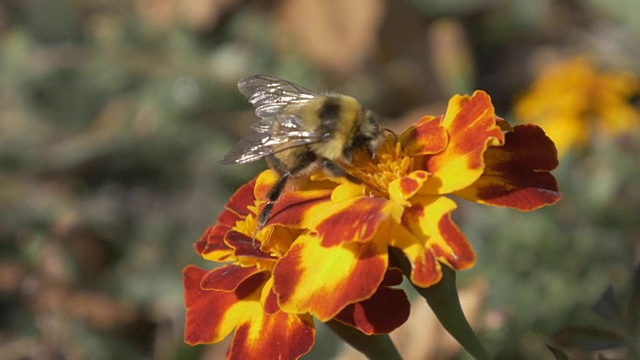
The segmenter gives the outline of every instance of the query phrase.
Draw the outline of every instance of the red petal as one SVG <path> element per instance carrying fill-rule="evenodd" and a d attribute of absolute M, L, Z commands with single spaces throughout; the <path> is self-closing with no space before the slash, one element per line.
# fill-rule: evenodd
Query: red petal
<path fill-rule="evenodd" d="M 399 285 L 402 283 L 403 279 L 403 275 L 402 271 L 398 268 L 394 267 L 389 267 L 382 282 L 381 286 L 387 286 L 387 287 Z"/>
<path fill-rule="evenodd" d="M 208 227 L 199 239 L 194 245 L 196 251 L 199 255 L 204 256 L 206 255 L 221 262 L 226 260 L 233 255 L 233 251 L 223 240 L 224 234 L 232 228 L 224 223 L 219 223 L 214 226 Z M 235 217 L 235 215 L 225 210 L 221 216 L 227 217 L 229 215 Z"/>
<path fill-rule="evenodd" d="M 506 141 L 504 146 L 490 149 L 485 153 L 485 160 L 487 165 L 484 174 L 473 184 L 455 194 L 473 201 L 488 204 L 515 208 L 524 211 L 528 211 L 557 202 L 561 197 L 556 180 L 550 172 L 558 166 L 557 154 L 554 144 L 544 133 L 540 127 L 531 124 L 515 126 L 513 132 L 506 133 Z"/>
<path fill-rule="evenodd" d="M 230 230 L 225 237 L 225 241 L 234 251 L 234 255 L 240 257 L 255 258 L 267 260 L 276 260 L 276 258 L 269 254 L 260 250 L 260 243 L 257 242 L 250 236 L 234 230 Z"/>
<path fill-rule="evenodd" d="M 219 216 L 214 226 L 207 229 L 198 241 L 194 245 L 196 252 L 200 255 L 210 260 L 222 262 L 228 260 L 233 253 L 231 248 L 224 242 L 224 238 L 227 232 L 232 229 L 236 222 L 244 218 L 250 213 L 249 206 L 254 204 L 253 190 L 255 185 L 255 179 L 241 187 L 233 194 L 222 213 Z"/>
<path fill-rule="evenodd" d="M 242 266 L 228 264 L 217 268 L 207 273 L 201 280 L 200 287 L 204 290 L 232 291 L 237 289 L 240 284 L 249 278 L 263 271 L 255 267 L 240 267 Z M 266 280 L 266 273 L 260 278 L 263 280 L 257 280 L 260 284 Z"/>
<path fill-rule="evenodd" d="M 264 308 L 265 313 L 270 314 L 275 314 L 276 312 L 280 311 L 280 309 L 277 303 L 277 296 L 273 290 L 273 286 L 271 286 L 267 295 L 265 299 Z"/>
<path fill-rule="evenodd" d="M 368 335 L 389 333 L 399 327 L 408 319 L 410 312 L 410 303 L 404 291 L 400 289 L 393 289 L 386 287 L 381 287 L 371 298 L 348 306 L 335 317 L 336 320 L 353 327 Z"/>
<path fill-rule="evenodd" d="M 248 207 L 254 205 L 255 200 L 254 193 L 254 189 L 256 185 L 256 179 L 254 178 L 253 180 L 239 188 L 232 196 L 228 202 L 225 207 L 227 209 L 233 213 L 237 214 L 240 218 L 244 218 L 251 213 Z"/>

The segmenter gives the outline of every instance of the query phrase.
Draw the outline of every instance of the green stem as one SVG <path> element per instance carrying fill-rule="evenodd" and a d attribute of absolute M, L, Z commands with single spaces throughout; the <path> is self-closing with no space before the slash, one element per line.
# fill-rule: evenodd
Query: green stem
<path fill-rule="evenodd" d="M 442 266 L 443 279 L 438 283 L 428 288 L 423 288 L 413 285 L 416 290 L 427 302 L 443 327 L 455 338 L 466 351 L 476 359 L 481 360 L 487 360 L 491 359 L 489 354 L 478 339 L 465 317 L 461 307 L 456 286 L 456 276 L 455 271 L 446 266 Z M 410 279 L 411 269 L 410 263 L 401 251 L 395 248 L 390 247 L 390 254 L 408 279 Z"/>
<path fill-rule="evenodd" d="M 351 326 L 345 325 L 335 320 L 331 320 L 325 324 L 342 339 L 357 350 L 364 354 L 368 358 L 374 360 L 403 360 L 390 338 L 387 334 L 381 335 L 366 335 Z"/>

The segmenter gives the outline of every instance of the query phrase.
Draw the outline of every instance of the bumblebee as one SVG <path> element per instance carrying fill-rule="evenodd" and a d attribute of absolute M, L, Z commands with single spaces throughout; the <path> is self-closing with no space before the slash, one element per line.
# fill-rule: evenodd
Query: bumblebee
<path fill-rule="evenodd" d="M 237 144 L 219 163 L 224 164 L 241 164 L 259 160 L 264 158 L 271 169 L 278 173 L 280 177 L 268 194 L 267 203 L 258 216 L 256 232 L 265 226 L 275 203 L 281 195 L 289 181 L 309 174 L 318 169 L 322 169 L 334 176 L 348 176 L 339 163 L 351 164 L 352 154 L 356 148 L 364 147 L 370 151 L 373 157 L 378 146 L 383 143 L 384 137 L 377 123 L 377 116 L 371 111 L 365 108 L 353 97 L 331 93 L 318 93 L 283 79 L 262 75 L 254 75 L 238 81 L 239 90 L 255 108 L 258 121 L 251 125 L 252 133 L 241 139 Z"/>

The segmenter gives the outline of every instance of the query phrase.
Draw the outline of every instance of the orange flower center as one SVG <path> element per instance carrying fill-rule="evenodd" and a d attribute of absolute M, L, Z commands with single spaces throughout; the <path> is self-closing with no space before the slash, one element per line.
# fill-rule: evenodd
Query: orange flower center
<path fill-rule="evenodd" d="M 400 144 L 394 135 L 389 135 L 376 152 L 375 156 L 372 160 L 370 153 L 362 149 L 355 152 L 352 164 L 341 164 L 348 174 L 358 179 L 367 187 L 367 191 L 372 195 L 376 195 L 387 198 L 389 197 L 389 193 L 388 189 L 390 182 L 406 175 L 411 171 L 413 164 L 413 158 L 405 155 Z"/>

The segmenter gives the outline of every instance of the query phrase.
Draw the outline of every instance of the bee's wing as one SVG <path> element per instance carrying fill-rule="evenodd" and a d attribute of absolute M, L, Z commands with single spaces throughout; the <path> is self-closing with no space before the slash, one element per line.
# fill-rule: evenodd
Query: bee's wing
<path fill-rule="evenodd" d="M 320 94 L 285 80 L 264 75 L 254 75 L 243 79 L 238 82 L 238 87 L 240 91 L 256 109 L 254 113 L 261 119 L 250 126 L 254 132 L 240 140 L 234 148 L 224 158 L 220 164 L 240 164 L 255 161 L 280 151 L 321 141 L 324 135 L 304 129 L 302 122 L 297 116 L 290 114 L 282 114 L 284 107 L 300 105 L 317 97 Z"/>
<path fill-rule="evenodd" d="M 269 155 L 273 152 L 271 143 L 272 143 L 271 135 L 267 133 L 253 133 L 241 139 L 240 139 L 233 149 L 226 154 L 223 160 L 219 163 L 225 165 L 236 164 L 241 164 L 259 160 L 264 157 Z"/>
<path fill-rule="evenodd" d="M 238 87 L 240 91 L 256 109 L 255 112 L 258 117 L 268 122 L 264 125 L 269 125 L 280 112 L 287 106 L 306 103 L 319 95 L 318 93 L 288 81 L 281 79 L 264 75 L 254 75 L 241 79 L 238 83 Z M 259 122 L 253 125 L 261 124 Z M 272 126 L 266 126 L 270 129 Z"/>
<path fill-rule="evenodd" d="M 269 119 L 257 122 L 251 128 L 257 131 L 241 139 L 231 151 L 225 155 L 224 159 L 219 162 L 224 165 L 247 163 L 258 160 L 281 151 L 309 144 L 323 141 L 326 134 L 305 130 L 302 128 L 302 124 L 299 118 L 294 115 L 288 115 L 278 114 L 273 120 Z M 274 121 L 279 124 L 274 131 L 271 127 Z M 268 124 L 269 128 L 265 128 Z"/>

